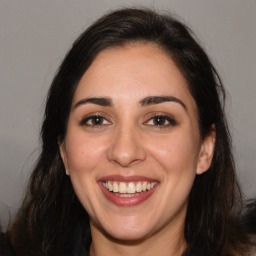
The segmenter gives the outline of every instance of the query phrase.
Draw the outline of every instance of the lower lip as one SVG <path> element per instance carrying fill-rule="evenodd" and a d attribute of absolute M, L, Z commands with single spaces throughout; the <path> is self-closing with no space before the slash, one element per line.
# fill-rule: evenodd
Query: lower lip
<path fill-rule="evenodd" d="M 103 193 L 108 200 L 114 204 L 118 206 L 127 206 L 125 207 L 135 206 L 140 204 L 147 200 L 154 192 L 157 186 L 157 184 L 151 189 L 140 194 L 135 196 L 129 197 L 120 197 L 107 190 L 104 186 L 103 188 L 102 182 L 99 182 L 100 187 Z"/>

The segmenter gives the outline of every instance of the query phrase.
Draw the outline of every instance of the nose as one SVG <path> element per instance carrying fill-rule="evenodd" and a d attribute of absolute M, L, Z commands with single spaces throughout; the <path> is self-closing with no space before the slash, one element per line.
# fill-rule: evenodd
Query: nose
<path fill-rule="evenodd" d="M 138 132 L 134 127 L 130 127 L 128 130 L 127 126 L 125 129 L 123 128 L 118 129 L 115 133 L 112 138 L 112 141 L 109 148 L 107 154 L 109 162 L 110 161 L 119 165 L 123 167 L 129 167 L 146 159 L 146 153 L 144 149 L 142 139 Z"/>

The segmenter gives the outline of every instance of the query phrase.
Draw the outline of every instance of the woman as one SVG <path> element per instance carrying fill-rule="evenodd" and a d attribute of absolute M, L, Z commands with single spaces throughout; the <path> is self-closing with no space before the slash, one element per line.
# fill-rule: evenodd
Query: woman
<path fill-rule="evenodd" d="M 223 109 L 225 94 L 221 81 L 209 59 L 187 27 L 169 16 L 161 15 L 149 10 L 135 9 L 122 9 L 104 16 L 85 31 L 75 42 L 61 65 L 49 91 L 41 133 L 42 139 L 42 151 L 31 177 L 26 196 L 14 222 L 8 230 L 6 236 L 11 242 L 13 251 L 18 255 L 152 255 L 157 253 L 164 255 L 252 255 L 252 243 L 249 235 L 240 223 L 241 196 L 235 173 L 230 137 Z"/>

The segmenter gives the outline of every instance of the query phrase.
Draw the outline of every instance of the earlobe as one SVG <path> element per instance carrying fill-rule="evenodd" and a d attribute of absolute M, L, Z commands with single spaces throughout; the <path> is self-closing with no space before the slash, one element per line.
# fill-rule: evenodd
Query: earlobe
<path fill-rule="evenodd" d="M 199 175 L 205 172 L 209 169 L 211 165 L 214 152 L 215 145 L 215 141 L 216 135 L 215 125 L 212 125 L 211 129 L 209 133 L 204 139 L 201 143 L 201 146 L 199 155 L 198 159 L 196 175 L 197 174 Z"/>
<path fill-rule="evenodd" d="M 66 175 L 69 175 L 69 171 L 67 162 L 66 151 L 65 145 L 64 141 L 60 143 L 59 144 L 59 149 L 62 160 L 65 167 L 66 173 Z"/>

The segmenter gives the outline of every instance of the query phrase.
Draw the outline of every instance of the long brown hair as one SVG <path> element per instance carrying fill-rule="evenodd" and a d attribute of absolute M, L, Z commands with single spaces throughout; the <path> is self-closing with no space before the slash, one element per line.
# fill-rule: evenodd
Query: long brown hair
<path fill-rule="evenodd" d="M 189 29 L 170 15 L 162 15 L 147 9 L 134 9 L 130 8 L 114 11 L 102 17 L 86 30 L 75 42 L 63 61 L 53 81 L 49 91 L 41 133 L 42 145 L 42 150 L 30 179 L 25 198 L 14 222 L 7 232 L 18 255 L 66 255 L 70 244 L 69 239 L 78 225 L 87 228 L 89 224 L 88 215 L 76 197 L 69 176 L 65 175 L 64 167 L 60 156 L 58 143 L 64 139 L 67 127 L 67 122 L 74 92 L 79 81 L 99 52 L 110 47 L 120 46 L 133 42 L 149 42 L 158 46 L 171 56 L 188 82 L 189 89 L 197 105 L 199 120 L 200 135 L 203 139 L 208 133 L 214 123 L 216 130 L 216 144 L 212 164 L 209 170 L 196 178 L 190 195 L 184 233 L 187 244 L 187 250 L 183 255 L 241 255 L 247 252 L 250 244 L 248 235 L 242 228 L 238 221 L 242 201 L 239 186 L 237 181 L 231 147 L 231 140 L 224 112 L 225 92 L 220 78 L 210 60 Z"/>

